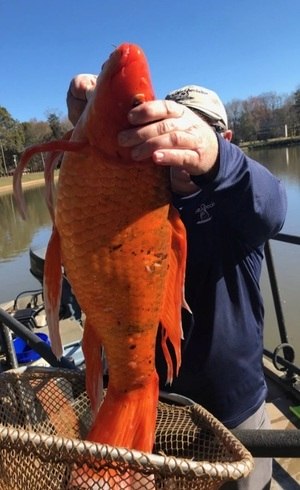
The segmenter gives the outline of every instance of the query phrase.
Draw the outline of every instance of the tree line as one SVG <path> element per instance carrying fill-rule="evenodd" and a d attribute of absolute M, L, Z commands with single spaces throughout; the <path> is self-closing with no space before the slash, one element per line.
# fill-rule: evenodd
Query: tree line
<path fill-rule="evenodd" d="M 300 136 L 300 87 L 289 95 L 279 95 L 275 92 L 269 92 L 256 96 L 252 96 L 244 100 L 234 99 L 226 105 L 230 127 L 233 131 L 235 143 L 281 137 Z M 56 113 L 49 113 L 46 122 L 33 119 L 27 122 L 20 122 L 12 117 L 5 107 L 0 107 L 0 175 L 8 175 L 12 173 L 24 149 L 35 144 L 59 138 L 70 129 L 71 125 L 67 118 L 60 118 Z M 44 162 L 44 155 L 40 154 L 33 157 L 29 165 L 30 172 L 43 170 Z"/>
<path fill-rule="evenodd" d="M 46 121 L 41 121 L 34 119 L 27 122 L 20 122 L 12 117 L 5 107 L 0 107 L 0 176 L 8 175 L 12 174 L 21 155 L 25 148 L 37 144 L 61 138 L 72 126 L 67 118 L 60 118 L 56 113 L 49 113 Z M 44 167 L 44 154 L 37 154 L 32 159 L 28 167 L 29 171 L 41 171 Z"/>
<path fill-rule="evenodd" d="M 244 100 L 234 99 L 226 105 L 230 128 L 233 130 L 234 140 L 237 144 L 244 141 L 264 140 L 274 138 L 300 136 L 300 86 L 296 91 L 288 95 L 279 95 L 275 92 L 270 92 L 262 94 L 258 96 L 252 96 Z"/>

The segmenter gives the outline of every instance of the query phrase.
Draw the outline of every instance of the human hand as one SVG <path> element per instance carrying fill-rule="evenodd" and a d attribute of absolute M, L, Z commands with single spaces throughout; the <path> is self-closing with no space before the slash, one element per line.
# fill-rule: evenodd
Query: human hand
<path fill-rule="evenodd" d="M 74 126 L 75 126 L 85 107 L 88 99 L 90 95 L 93 91 L 95 87 L 97 80 L 97 76 L 92 74 L 79 74 L 72 79 L 69 88 L 67 95 L 68 118 Z"/>
<path fill-rule="evenodd" d="M 183 194 L 189 194 L 199 189 L 190 179 L 190 175 L 198 175 L 209 172 L 214 167 L 218 154 L 218 144 L 216 136 L 212 128 L 191 110 L 181 104 L 168 100 L 155 100 L 138 105 L 129 112 L 128 120 L 135 127 L 119 133 L 119 145 L 132 148 L 132 156 L 137 162 L 149 158 L 159 165 L 171 166 L 172 187 L 174 191 Z M 75 125 L 84 109 L 89 95 L 94 89 L 97 79 L 96 75 L 86 74 L 80 74 L 73 78 L 70 84 L 67 99 L 69 120 Z"/>
<path fill-rule="evenodd" d="M 123 131 L 119 134 L 119 142 L 120 146 L 132 147 L 132 156 L 137 162 L 151 157 L 156 164 L 178 167 L 193 175 L 198 175 L 208 172 L 216 161 L 218 153 L 218 143 L 214 130 L 196 114 L 185 106 L 169 100 L 157 100 L 143 103 L 135 107 L 129 112 L 128 119 L 134 128 Z"/>

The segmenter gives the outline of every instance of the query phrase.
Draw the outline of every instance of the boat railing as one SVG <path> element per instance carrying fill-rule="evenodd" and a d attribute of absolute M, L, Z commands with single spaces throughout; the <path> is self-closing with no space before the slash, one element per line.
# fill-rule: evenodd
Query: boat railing
<path fill-rule="evenodd" d="M 295 396 L 300 399 L 300 393 L 298 389 L 295 389 L 297 382 L 297 378 L 300 374 L 300 367 L 295 362 L 295 350 L 289 339 L 288 331 L 285 320 L 280 296 L 280 292 L 277 279 L 271 245 L 272 240 L 288 243 L 289 244 L 300 245 L 300 237 L 295 235 L 283 233 L 280 233 L 265 244 L 265 254 L 266 264 L 271 290 L 274 306 L 278 329 L 280 339 L 280 343 L 276 347 L 273 352 L 265 348 L 264 353 L 265 357 L 271 360 L 276 370 L 279 371 L 285 375 L 284 380 L 282 379 L 287 388 L 291 388 Z"/>

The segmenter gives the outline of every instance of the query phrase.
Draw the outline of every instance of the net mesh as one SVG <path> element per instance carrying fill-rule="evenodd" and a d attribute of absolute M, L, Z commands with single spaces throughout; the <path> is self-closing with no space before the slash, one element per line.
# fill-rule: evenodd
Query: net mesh
<path fill-rule="evenodd" d="M 106 490 L 116 489 L 145 490 L 218 489 L 227 481 L 247 476 L 252 469 L 253 461 L 251 455 L 231 433 L 209 413 L 197 404 L 184 407 L 159 402 L 155 443 L 152 454 L 88 442 L 84 440 L 91 423 L 91 410 L 85 387 L 84 372 L 36 367 L 21 372 L 17 370 L 1 373 L 0 394 L 0 490 L 73 490 L 77 489 Z"/>

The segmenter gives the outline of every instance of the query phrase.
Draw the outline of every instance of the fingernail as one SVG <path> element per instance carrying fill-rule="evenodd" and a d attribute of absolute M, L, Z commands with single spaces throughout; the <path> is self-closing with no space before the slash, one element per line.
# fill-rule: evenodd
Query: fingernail
<path fill-rule="evenodd" d="M 154 152 L 153 156 L 154 156 L 156 162 L 160 162 L 164 160 L 164 153 L 157 151 L 158 152 Z"/>

